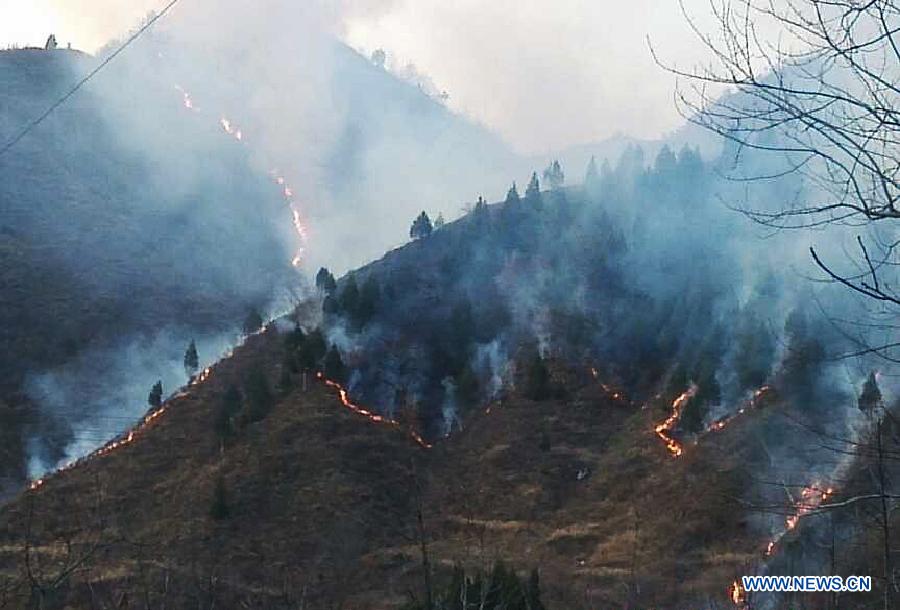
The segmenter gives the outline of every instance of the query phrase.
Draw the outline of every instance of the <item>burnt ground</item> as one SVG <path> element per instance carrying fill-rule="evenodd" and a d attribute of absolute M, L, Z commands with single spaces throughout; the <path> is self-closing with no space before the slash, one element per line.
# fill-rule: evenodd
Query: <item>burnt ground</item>
<path fill-rule="evenodd" d="M 727 431 L 705 446 L 688 447 L 683 458 L 672 458 L 651 430 L 666 415 L 665 400 L 643 407 L 610 397 L 595 380 L 571 389 L 567 399 L 536 402 L 513 395 L 468 420 L 465 429 L 425 450 L 402 427 L 375 423 L 344 408 L 333 389 L 314 381 L 305 392 L 297 375 L 294 389 L 281 397 L 267 418 L 242 430 L 224 450 L 213 426 L 222 393 L 251 367 L 264 367 L 274 388 L 279 372 L 281 341 L 274 330 L 253 338 L 213 369 L 209 378 L 168 402 L 165 413 L 139 432 L 132 443 L 52 477 L 38 489 L 22 493 L 2 509 L 2 607 L 21 607 L 26 598 L 43 598 L 44 607 L 195 607 L 214 599 L 223 607 L 391 608 L 422 592 L 421 531 L 439 584 L 456 564 L 476 568 L 500 559 L 521 570 L 540 569 L 545 599 L 552 608 L 655 607 L 676 608 L 726 602 L 728 583 L 752 560 L 760 542 L 752 538 L 736 499 L 740 494 L 740 468 Z M 214 519 L 211 514 L 217 481 L 223 480 L 228 516 Z"/>

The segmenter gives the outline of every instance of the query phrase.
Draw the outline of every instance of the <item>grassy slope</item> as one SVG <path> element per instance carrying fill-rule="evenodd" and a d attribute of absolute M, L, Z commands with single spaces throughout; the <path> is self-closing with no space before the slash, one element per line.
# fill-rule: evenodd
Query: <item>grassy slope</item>
<path fill-rule="evenodd" d="M 91 597 L 150 594 L 157 603 L 168 577 L 169 599 L 186 603 L 209 594 L 209 576 L 216 575 L 216 597 L 229 608 L 240 600 L 264 600 L 268 607 L 303 596 L 316 607 L 384 608 L 397 606 L 409 591 L 421 590 L 415 515 L 419 489 L 432 557 L 440 579 L 454 563 L 477 565 L 500 557 L 523 569 L 540 566 L 548 603 L 557 608 L 621 606 L 636 582 L 641 591 L 632 600 L 657 607 L 685 607 L 710 596 L 723 599 L 725 586 L 748 558 L 738 551 L 748 547 L 736 508 L 726 499 L 736 483 L 731 461 L 708 450 L 692 451 L 680 462 L 670 458 L 650 432 L 660 412 L 609 400 L 591 381 L 566 401 L 537 403 L 514 396 L 469 423 L 467 430 L 424 451 L 400 428 L 375 424 L 342 408 L 333 391 L 315 382 L 307 393 L 296 389 L 281 400 L 267 419 L 244 430 L 236 444 L 221 453 L 212 426 L 218 396 L 250 367 L 262 364 L 276 380 L 281 345 L 275 331 L 254 338 L 233 357 L 217 366 L 208 380 L 170 402 L 167 412 L 128 446 L 54 477 L 38 490 L 23 494 L 2 510 L 4 576 L 14 583 L 21 575 L 24 542 L 34 545 L 48 576 L 76 561 L 65 559 L 63 542 L 71 538 L 82 544 L 71 558 L 89 555 L 74 571 L 66 595 L 74 607 L 88 607 Z M 216 478 L 225 480 L 232 516 L 222 522 L 208 516 Z M 590 477 L 577 482 L 576 471 L 588 466 Z"/>

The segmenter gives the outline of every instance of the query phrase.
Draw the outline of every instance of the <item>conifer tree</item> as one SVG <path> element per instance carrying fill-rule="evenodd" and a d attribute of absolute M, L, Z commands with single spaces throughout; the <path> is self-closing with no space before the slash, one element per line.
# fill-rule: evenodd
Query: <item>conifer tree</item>
<path fill-rule="evenodd" d="M 867 414 L 872 412 L 882 404 L 882 394 L 878 385 L 876 376 L 874 372 L 870 372 L 869 376 L 864 383 L 860 396 L 858 398 L 858 408 Z"/>
<path fill-rule="evenodd" d="M 446 222 L 444 218 L 442 213 L 439 213 L 437 217 L 434 222 L 434 231 L 439 230 L 445 226 Z"/>
<path fill-rule="evenodd" d="M 264 322 L 262 317 L 257 310 L 253 309 L 248 312 L 248 313 L 244 320 L 242 328 L 244 335 L 249 336 L 259 331 L 262 327 Z"/>
<path fill-rule="evenodd" d="M 549 184 L 550 188 L 554 190 L 561 188 L 564 182 L 565 177 L 558 160 L 554 160 L 543 172 L 543 176 L 546 183 Z"/>
<path fill-rule="evenodd" d="M 525 200 L 535 201 L 539 201 L 541 196 L 539 179 L 536 172 L 534 171 L 526 189 L 525 196 Z"/>
<path fill-rule="evenodd" d="M 433 226 L 431 221 L 425 211 L 422 211 L 421 213 L 413 222 L 410 229 L 410 239 L 422 239 L 428 237 L 433 232 Z"/>
<path fill-rule="evenodd" d="M 326 378 L 339 383 L 344 383 L 346 379 L 346 369 L 337 346 L 333 344 L 326 355 L 323 364 L 324 374 Z"/>
<path fill-rule="evenodd" d="M 150 392 L 148 396 L 148 403 L 151 407 L 155 408 L 159 408 L 161 406 L 162 402 L 163 389 L 161 380 L 158 380 L 152 387 Z"/>
<path fill-rule="evenodd" d="M 323 267 L 318 271 L 315 280 L 316 288 L 321 292 L 327 295 L 332 295 L 336 288 L 336 281 L 332 273 L 327 268 Z"/>
<path fill-rule="evenodd" d="M 536 349 L 530 360 L 526 373 L 526 393 L 527 397 L 533 400 L 544 400 L 551 397 L 552 393 L 550 374 L 544 360 Z"/>
<path fill-rule="evenodd" d="M 199 367 L 199 358 L 196 346 L 195 341 L 192 339 L 185 353 L 183 362 L 186 373 L 188 377 L 193 377 L 196 373 Z"/>
<path fill-rule="evenodd" d="M 505 201 L 506 204 L 517 204 L 520 200 L 520 196 L 518 192 L 516 183 L 513 182 L 507 194 Z"/>
<path fill-rule="evenodd" d="M 600 184 L 600 173 L 594 156 L 592 156 L 588 164 L 585 174 L 584 185 L 587 190 L 592 193 L 598 191 Z"/>

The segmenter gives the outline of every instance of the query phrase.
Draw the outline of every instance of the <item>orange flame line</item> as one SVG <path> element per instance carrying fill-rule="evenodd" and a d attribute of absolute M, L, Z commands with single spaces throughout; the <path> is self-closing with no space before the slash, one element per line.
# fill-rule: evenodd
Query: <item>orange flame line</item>
<path fill-rule="evenodd" d="M 349 398 L 347 390 L 339 383 L 329 379 L 325 378 L 323 372 L 318 372 L 316 377 L 321 380 L 329 387 L 336 389 L 341 402 L 344 407 L 356 413 L 364 416 L 374 423 L 400 427 L 400 423 L 396 421 L 370 411 L 352 402 Z M 408 429 L 407 431 L 411 438 L 419 445 L 427 449 L 433 446 L 426 442 L 423 437 L 414 430 Z"/>
<path fill-rule="evenodd" d="M 677 424 L 688 401 L 696 395 L 699 390 L 698 386 L 692 383 L 689 388 L 675 399 L 672 404 L 672 414 L 664 421 L 655 427 L 655 433 L 665 444 L 667 449 L 673 457 L 680 457 L 683 453 L 683 445 L 670 434 Z"/>

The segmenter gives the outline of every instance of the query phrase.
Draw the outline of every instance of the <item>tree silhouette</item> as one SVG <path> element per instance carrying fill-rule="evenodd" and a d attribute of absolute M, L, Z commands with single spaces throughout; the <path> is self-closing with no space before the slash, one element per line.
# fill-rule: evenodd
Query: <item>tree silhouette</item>
<path fill-rule="evenodd" d="M 541 196 L 540 185 L 537 174 L 534 171 L 527 186 L 525 194 L 525 199 L 534 202 L 540 202 Z"/>
<path fill-rule="evenodd" d="M 199 358 L 195 342 L 192 338 L 185 352 L 183 363 L 185 371 L 188 377 L 195 375 L 199 367 Z"/>
<path fill-rule="evenodd" d="M 317 289 L 327 295 L 332 295 L 336 288 L 336 282 L 332 273 L 327 268 L 323 267 L 318 271 L 315 280 L 315 284 Z"/>
<path fill-rule="evenodd" d="M 535 349 L 527 365 L 526 376 L 526 383 L 525 392 L 527 397 L 533 400 L 544 400 L 550 398 L 553 393 L 549 369 L 548 369 L 544 360 L 538 351 Z"/>
<path fill-rule="evenodd" d="M 565 181 L 565 177 L 558 160 L 554 160 L 543 172 L 543 177 L 546 183 L 548 183 L 553 190 L 561 188 Z"/>
<path fill-rule="evenodd" d="M 323 365 L 323 371 L 326 378 L 339 383 L 344 383 L 346 380 L 346 369 L 338 349 L 333 343 L 325 357 Z"/>
<path fill-rule="evenodd" d="M 516 204 L 520 202 L 520 196 L 518 192 L 516 183 L 514 181 L 507 193 L 505 201 L 506 204 Z"/>
<path fill-rule="evenodd" d="M 422 239 L 428 237 L 433 231 L 432 223 L 425 211 L 422 211 L 420 215 L 414 220 L 411 226 L 409 236 L 413 239 Z"/>
<path fill-rule="evenodd" d="M 161 380 L 158 380 L 152 387 L 150 392 L 148 396 L 148 404 L 152 407 L 157 408 L 161 406 L 162 402 L 163 389 Z"/>
<path fill-rule="evenodd" d="M 592 156 L 587 166 L 585 174 L 584 183 L 585 188 L 591 193 L 596 193 L 600 185 L 600 173 L 594 156 Z"/>

